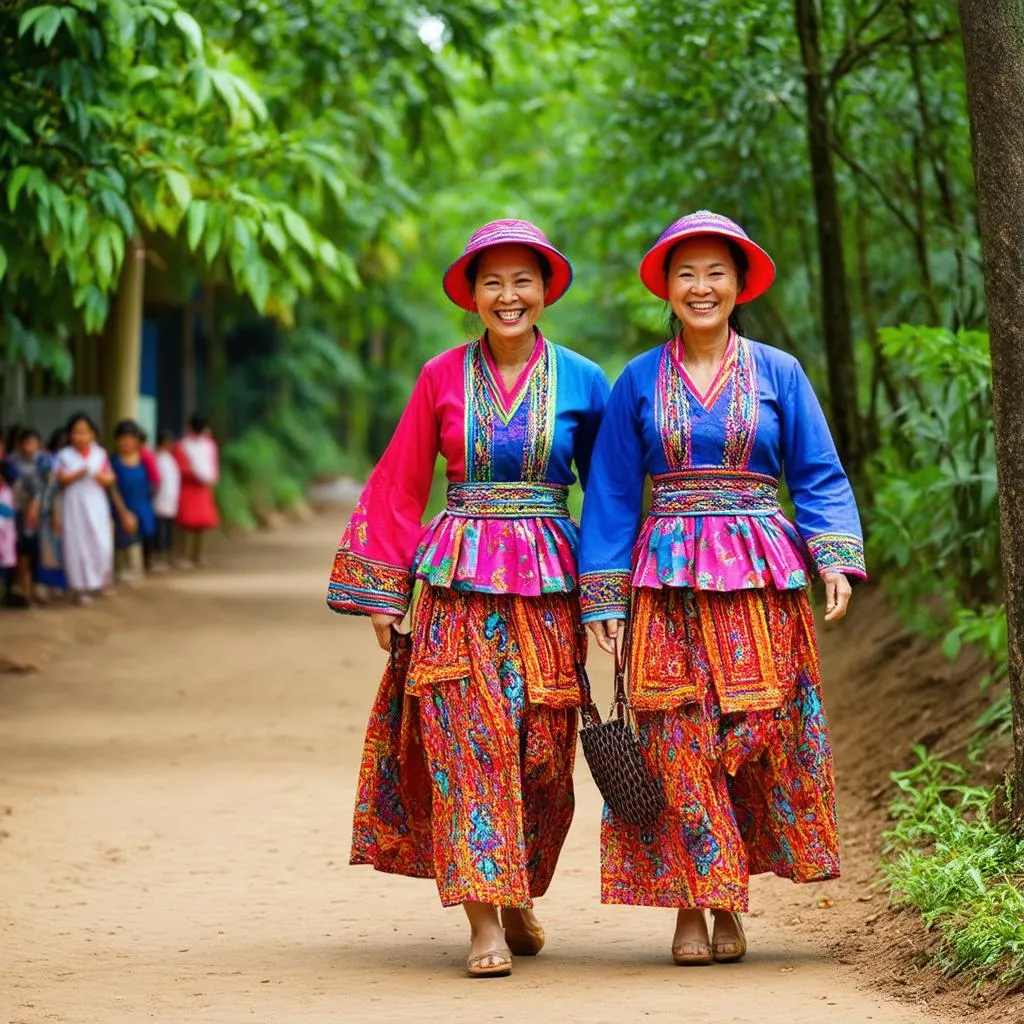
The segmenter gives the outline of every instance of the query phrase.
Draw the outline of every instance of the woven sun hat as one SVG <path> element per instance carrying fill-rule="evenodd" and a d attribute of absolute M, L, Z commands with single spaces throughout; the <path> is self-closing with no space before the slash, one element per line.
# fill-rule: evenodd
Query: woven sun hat
<path fill-rule="evenodd" d="M 749 263 L 744 286 L 737 296 L 737 304 L 749 302 L 765 292 L 771 285 L 775 276 L 775 265 L 768 253 L 755 243 L 737 223 L 722 215 L 704 210 L 684 216 L 666 228 L 655 244 L 644 257 L 639 268 L 639 275 L 645 286 L 658 298 L 668 301 L 668 289 L 664 264 L 667 254 L 680 242 L 691 237 L 712 235 L 727 239 L 739 246 L 747 256 Z"/>
<path fill-rule="evenodd" d="M 541 230 L 527 220 L 501 219 L 490 222 L 477 230 L 470 238 L 462 256 L 453 263 L 444 274 L 443 285 L 445 293 L 457 305 L 466 310 L 475 311 L 476 307 L 472 288 L 466 276 L 466 268 L 473 258 L 485 249 L 499 245 L 514 244 L 525 245 L 544 255 L 550 264 L 552 273 L 544 299 L 545 306 L 553 304 L 567 291 L 572 281 L 573 273 L 568 259 L 553 246 Z"/>

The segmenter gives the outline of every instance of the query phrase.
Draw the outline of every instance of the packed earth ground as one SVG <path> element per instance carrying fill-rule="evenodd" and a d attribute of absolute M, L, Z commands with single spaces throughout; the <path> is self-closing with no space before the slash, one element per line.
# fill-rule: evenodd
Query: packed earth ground
<path fill-rule="evenodd" d="M 511 979 L 472 983 L 462 975 L 467 933 L 460 911 L 441 911 L 432 885 L 347 866 L 350 816 L 363 727 L 384 659 L 365 620 L 331 615 L 322 604 L 327 570 L 342 518 L 341 511 L 216 548 L 211 570 L 168 577 L 88 609 L 53 609 L 0 619 L 0 1020 L 13 1024 L 92 1024 L 122 1021 L 198 1022 L 479 1021 L 484 1004 L 493 1020 L 609 1022 L 680 1019 L 718 1024 L 932 1024 L 944 1020 L 1022 1021 L 1024 1010 L 1012 997 L 992 1006 L 914 967 L 906 935 L 920 924 L 910 915 L 891 915 L 873 879 L 891 765 L 906 763 L 908 743 L 976 710 L 978 692 L 968 666 L 951 666 L 902 634 L 877 591 L 859 589 L 848 622 L 822 633 L 826 690 L 837 754 L 846 877 L 838 884 L 799 887 L 771 878 L 756 879 L 748 928 L 752 951 L 743 965 L 681 970 L 670 963 L 671 913 L 598 905 L 598 795 L 579 758 L 577 814 L 551 892 L 538 907 L 550 944 L 537 960 L 518 960 Z M 598 652 L 591 652 L 592 673 L 606 695 L 611 680 Z"/>

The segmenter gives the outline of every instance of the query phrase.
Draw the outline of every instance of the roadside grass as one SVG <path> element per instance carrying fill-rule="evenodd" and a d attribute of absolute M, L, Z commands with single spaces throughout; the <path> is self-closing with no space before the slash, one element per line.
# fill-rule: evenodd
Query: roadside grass
<path fill-rule="evenodd" d="M 911 769 L 891 775 L 900 792 L 890 810 L 895 824 L 883 837 L 882 875 L 890 891 L 893 905 L 915 907 L 930 930 L 938 929 L 941 939 L 928 958 L 945 974 L 966 976 L 978 986 L 991 981 L 1011 988 L 1024 983 L 1024 838 L 1012 834 L 996 816 L 1004 796 L 991 789 L 968 784 L 969 770 L 963 766 L 939 760 L 922 747 L 914 747 L 918 762 Z"/>

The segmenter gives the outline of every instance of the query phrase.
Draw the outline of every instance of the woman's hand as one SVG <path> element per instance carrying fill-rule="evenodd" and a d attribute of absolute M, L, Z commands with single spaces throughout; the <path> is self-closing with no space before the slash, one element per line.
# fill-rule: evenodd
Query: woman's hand
<path fill-rule="evenodd" d="M 60 486 L 66 487 L 82 479 L 88 474 L 88 467 L 83 467 L 78 470 L 72 471 L 63 471 L 57 474 L 57 481 Z"/>
<path fill-rule="evenodd" d="M 602 650 L 614 655 L 615 651 L 615 639 L 618 634 L 620 623 L 618 619 L 589 621 L 587 625 Z"/>
<path fill-rule="evenodd" d="M 372 625 L 379 645 L 383 650 L 391 652 L 391 630 L 401 622 L 404 616 L 387 615 L 378 613 L 370 616 Z"/>
<path fill-rule="evenodd" d="M 119 518 L 120 518 L 122 527 L 125 533 L 131 536 L 135 535 L 138 529 L 138 517 L 126 508 L 121 510 Z"/>
<path fill-rule="evenodd" d="M 844 573 L 837 572 L 827 572 L 822 574 L 826 592 L 825 622 L 832 622 L 837 621 L 845 616 L 852 594 L 852 588 Z"/>

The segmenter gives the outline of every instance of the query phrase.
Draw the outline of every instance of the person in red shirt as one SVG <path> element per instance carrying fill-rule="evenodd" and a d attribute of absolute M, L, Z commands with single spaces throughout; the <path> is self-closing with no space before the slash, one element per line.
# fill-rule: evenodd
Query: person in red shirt
<path fill-rule="evenodd" d="M 206 421 L 198 415 L 193 415 L 189 420 L 187 433 L 176 446 L 175 457 L 181 469 L 181 487 L 177 523 L 184 533 L 183 544 L 186 563 L 197 567 L 201 564 L 202 536 L 219 525 L 219 515 L 215 501 L 214 488 L 219 478 L 219 452 Z"/>

